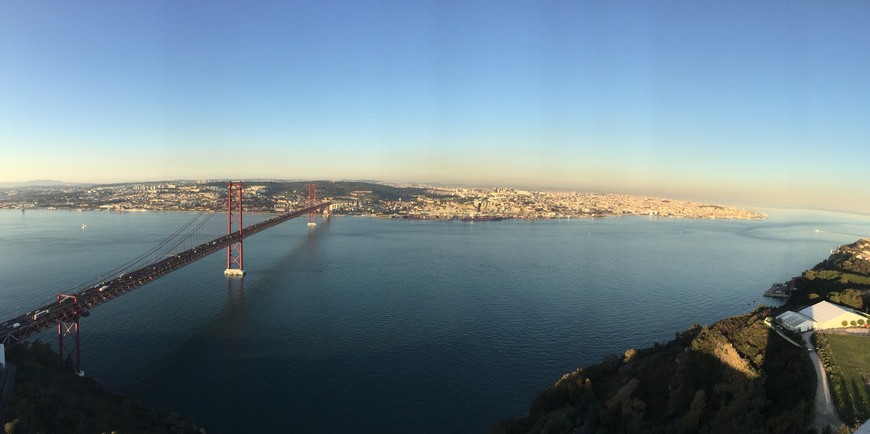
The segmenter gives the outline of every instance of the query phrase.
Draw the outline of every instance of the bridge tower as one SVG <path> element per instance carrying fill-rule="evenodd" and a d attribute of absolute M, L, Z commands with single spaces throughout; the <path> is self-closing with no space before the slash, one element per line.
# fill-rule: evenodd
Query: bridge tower
<path fill-rule="evenodd" d="M 71 301 L 74 305 L 73 312 L 73 318 L 70 320 L 61 319 L 57 320 L 58 342 L 58 352 L 61 358 L 61 364 L 68 358 L 75 356 L 75 372 L 79 375 L 83 375 L 81 368 L 80 346 L 79 323 L 79 319 L 83 312 L 76 296 L 63 294 L 58 294 L 57 299 L 58 303 Z M 64 337 L 74 333 L 74 348 L 69 351 L 64 351 Z"/>
<path fill-rule="evenodd" d="M 312 183 L 308 185 L 308 206 L 311 207 L 316 204 L 316 184 Z M 307 227 L 315 227 L 317 223 L 316 222 L 316 214 L 314 210 L 310 210 L 308 214 L 308 220 Z"/>
<path fill-rule="evenodd" d="M 228 277 L 239 277 L 244 276 L 243 259 L 243 231 L 242 214 L 243 210 L 242 203 L 242 194 L 243 186 L 241 181 L 233 182 L 228 182 L 227 201 L 227 235 L 232 235 L 234 222 L 238 227 L 239 239 L 227 247 L 227 265 L 224 274 Z"/>

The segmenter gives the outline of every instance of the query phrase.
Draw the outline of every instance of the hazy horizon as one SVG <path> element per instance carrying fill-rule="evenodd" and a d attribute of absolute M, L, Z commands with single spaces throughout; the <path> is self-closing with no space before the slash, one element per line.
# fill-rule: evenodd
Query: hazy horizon
<path fill-rule="evenodd" d="M 734 204 L 754 203 L 870 212 L 866 161 L 870 161 L 870 81 L 870 32 L 864 24 L 870 15 L 870 4 L 859 2 L 772 1 L 744 2 L 638 1 L 625 8 L 610 2 L 399 2 L 151 2 L 143 4 L 94 2 L 56 3 L 10 2 L 0 4 L 0 88 L 0 183 L 44 179 L 94 183 L 141 182 L 175 179 L 365 179 L 385 182 L 493 186 L 632 194 Z"/>
<path fill-rule="evenodd" d="M 862 215 L 870 215 L 870 209 L 856 207 L 852 208 L 837 206 L 817 206 L 812 204 L 800 203 L 753 201 L 739 200 L 716 200 L 704 197 L 693 197 L 677 195 L 665 195 L 653 193 L 634 193 L 622 191 L 603 191 L 569 189 L 544 186 L 496 185 L 454 184 L 417 182 L 391 182 L 373 179 L 306 179 L 284 178 L 224 178 L 193 179 L 179 178 L 116 181 L 104 183 L 83 181 L 79 182 L 67 182 L 62 180 L 48 179 L 21 181 L 0 181 L 0 188 L 45 187 L 51 187 L 57 185 L 41 184 L 30 184 L 34 182 L 60 183 L 64 185 L 102 185 L 125 184 L 177 182 L 218 181 L 240 180 L 248 183 L 265 182 L 348 182 L 379 183 L 387 185 L 428 186 L 450 188 L 473 188 L 478 189 L 501 188 L 547 192 L 565 192 L 597 194 L 611 194 L 677 200 L 683 200 L 692 202 L 741 207 L 763 212 L 770 209 L 791 210 L 811 210 Z M 29 184 L 10 187 L 9 184 Z"/>

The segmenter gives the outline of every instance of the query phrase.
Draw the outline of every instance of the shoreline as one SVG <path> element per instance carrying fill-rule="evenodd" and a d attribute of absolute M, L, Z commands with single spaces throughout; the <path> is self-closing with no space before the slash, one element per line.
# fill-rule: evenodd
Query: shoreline
<path fill-rule="evenodd" d="M 400 214 L 352 214 L 330 213 L 328 218 L 341 217 L 360 217 L 387 220 L 443 221 L 483 222 L 508 220 L 531 221 L 552 221 L 581 220 L 585 221 L 598 219 L 628 217 L 647 217 L 653 220 L 714 220 L 737 221 L 761 221 L 770 219 L 768 214 L 760 213 L 754 217 L 726 216 L 698 216 L 676 215 L 654 215 L 635 213 L 576 215 L 569 216 L 535 217 L 504 215 L 471 216 L 465 215 L 435 216 L 424 215 L 420 216 L 411 216 Z M 0 210 L 40 211 L 95 212 L 120 213 L 130 212 L 135 213 L 172 213 L 206 212 L 223 213 L 224 209 L 149 209 L 145 208 L 125 209 L 83 208 L 33 207 L 23 208 L 0 207 Z M 256 210 L 254 211 L 245 211 L 245 214 L 255 214 L 277 216 L 286 213 L 270 211 Z"/>

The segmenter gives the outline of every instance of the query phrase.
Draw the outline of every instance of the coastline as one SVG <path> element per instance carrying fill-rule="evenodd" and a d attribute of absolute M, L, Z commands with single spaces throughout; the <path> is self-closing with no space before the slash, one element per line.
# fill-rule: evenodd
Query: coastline
<path fill-rule="evenodd" d="M 476 216 L 466 215 L 419 215 L 368 213 L 330 213 L 329 218 L 336 217 L 363 217 L 380 219 L 446 221 L 452 220 L 471 221 L 531 220 L 586 220 L 608 218 L 631 217 L 649 217 L 653 219 L 716 220 L 751 221 L 768 220 L 770 215 L 764 213 L 759 213 L 752 217 L 728 216 L 697 216 L 668 214 L 664 215 L 654 214 L 627 213 L 615 214 L 608 213 L 602 214 L 588 214 L 557 216 L 487 215 Z M 46 207 L 37 206 L 25 208 L 0 207 L 0 209 L 16 210 L 84 212 L 134 213 L 187 212 L 210 212 L 220 213 L 226 211 L 222 209 L 202 208 L 179 208 L 175 209 L 157 208 L 152 209 L 144 208 L 98 208 Z M 278 216 L 286 213 L 282 211 L 252 210 L 244 213 Z"/>
<path fill-rule="evenodd" d="M 628 348 L 624 355 L 610 354 L 600 362 L 567 373 L 534 399 L 527 414 L 519 419 L 504 419 L 491 427 L 491 434 L 550 432 L 680 432 L 747 432 L 764 426 L 768 432 L 794 432 L 808 429 L 863 432 L 870 428 L 860 420 L 843 419 L 837 414 L 861 396 L 833 396 L 827 382 L 839 382 L 838 373 L 828 371 L 832 355 L 824 354 L 825 367 L 819 362 L 812 330 L 801 334 L 785 329 L 775 318 L 785 311 L 829 298 L 857 309 L 870 304 L 870 259 L 867 255 L 870 239 L 860 239 L 853 243 L 839 246 L 829 257 L 786 283 L 775 283 L 764 294 L 766 298 L 785 300 L 778 308 L 761 305 L 750 312 L 724 318 L 708 326 L 693 325 L 668 342 L 641 349 Z M 869 328 L 850 326 L 843 320 L 843 328 L 824 329 L 825 333 L 865 337 L 870 340 Z M 747 401 L 739 414 L 732 411 L 734 399 Z M 674 395 L 685 395 L 681 404 L 674 405 Z M 660 411 L 660 401 L 669 402 L 666 412 Z M 865 278 L 846 278 L 848 272 Z M 669 378 L 666 385 L 660 378 Z"/>
<path fill-rule="evenodd" d="M 337 214 L 364 214 L 378 217 L 424 219 L 463 219 L 474 221 L 505 219 L 558 219 L 591 218 L 628 215 L 700 219 L 738 219 L 742 220 L 765 219 L 766 215 L 738 207 L 674 199 L 606 193 L 522 190 L 511 188 L 422 187 L 400 187 L 368 182 L 320 182 L 320 199 L 334 202 L 330 211 Z M 127 212 L 162 211 L 222 211 L 226 200 L 226 184 L 219 182 L 160 182 L 156 183 L 60 188 L 0 189 L 0 207 L 25 210 L 33 208 L 91 210 L 103 209 Z M 309 184 L 301 182 L 266 182 L 248 181 L 245 190 L 246 209 L 273 214 L 305 206 L 309 199 L 305 193 Z"/>

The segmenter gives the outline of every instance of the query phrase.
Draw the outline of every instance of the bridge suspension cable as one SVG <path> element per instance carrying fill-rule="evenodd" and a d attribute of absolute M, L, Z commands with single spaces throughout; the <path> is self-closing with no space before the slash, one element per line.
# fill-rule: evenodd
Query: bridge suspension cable
<path fill-rule="evenodd" d="M 57 324 L 59 343 L 62 353 L 64 335 L 75 334 L 76 369 L 80 371 L 79 344 L 79 318 L 88 316 L 90 309 L 220 250 L 224 248 L 231 249 L 234 244 L 239 244 L 245 238 L 299 216 L 309 214 L 309 222 L 314 211 L 327 209 L 332 202 L 315 203 L 314 186 L 309 187 L 309 202 L 307 207 L 278 216 L 256 215 L 258 222 L 242 228 L 241 183 L 239 183 L 237 215 L 238 230 L 233 231 L 231 222 L 227 227 L 227 234 L 193 246 L 194 238 L 212 218 L 216 212 L 201 211 L 172 234 L 154 247 L 110 271 L 105 280 L 97 279 L 97 284 L 86 283 L 77 285 L 66 293 L 60 293 L 55 296 L 56 300 L 6 321 L 0 325 L 0 343 L 10 346 L 19 343 L 53 323 Z M 234 208 L 230 204 L 228 220 L 232 221 Z M 187 248 L 176 252 L 183 244 Z M 116 276 L 121 271 L 125 272 Z"/>
<path fill-rule="evenodd" d="M 211 211 L 200 211 L 184 224 L 175 231 L 160 242 L 144 252 L 122 264 L 108 271 L 104 271 L 99 274 L 97 279 L 90 279 L 80 283 L 65 291 L 71 293 L 93 285 L 104 277 L 110 279 L 120 273 L 138 268 L 138 265 L 153 261 L 156 257 L 162 257 L 167 255 L 182 242 L 190 237 L 200 228 L 214 216 L 215 212 Z M 186 230 L 196 223 L 196 221 L 201 219 L 204 215 L 208 216 L 191 231 Z M 173 243 L 169 248 L 163 248 L 170 243 Z M 177 241 L 180 237 L 182 241 Z"/>
<path fill-rule="evenodd" d="M 243 231 L 237 231 L 198 245 L 191 249 L 149 263 L 122 276 L 107 276 L 105 280 L 81 289 L 69 291 L 64 294 L 76 297 L 76 304 L 81 304 L 84 310 L 73 311 L 70 307 L 73 303 L 64 303 L 54 297 L 53 301 L 10 319 L 0 326 L 0 343 L 13 344 L 41 330 L 51 323 L 63 321 L 79 314 L 86 315 L 87 310 L 112 299 L 117 296 L 139 287 L 173 271 L 227 247 L 241 238 L 252 236 L 264 230 L 317 209 L 329 207 L 330 202 L 324 202 L 292 212 L 267 219 L 245 227 Z M 152 248 L 149 252 L 161 250 Z M 13 325 L 20 322 L 20 328 Z M 139 255 L 141 259 L 149 255 Z M 127 264 L 137 264 L 133 260 Z"/>

